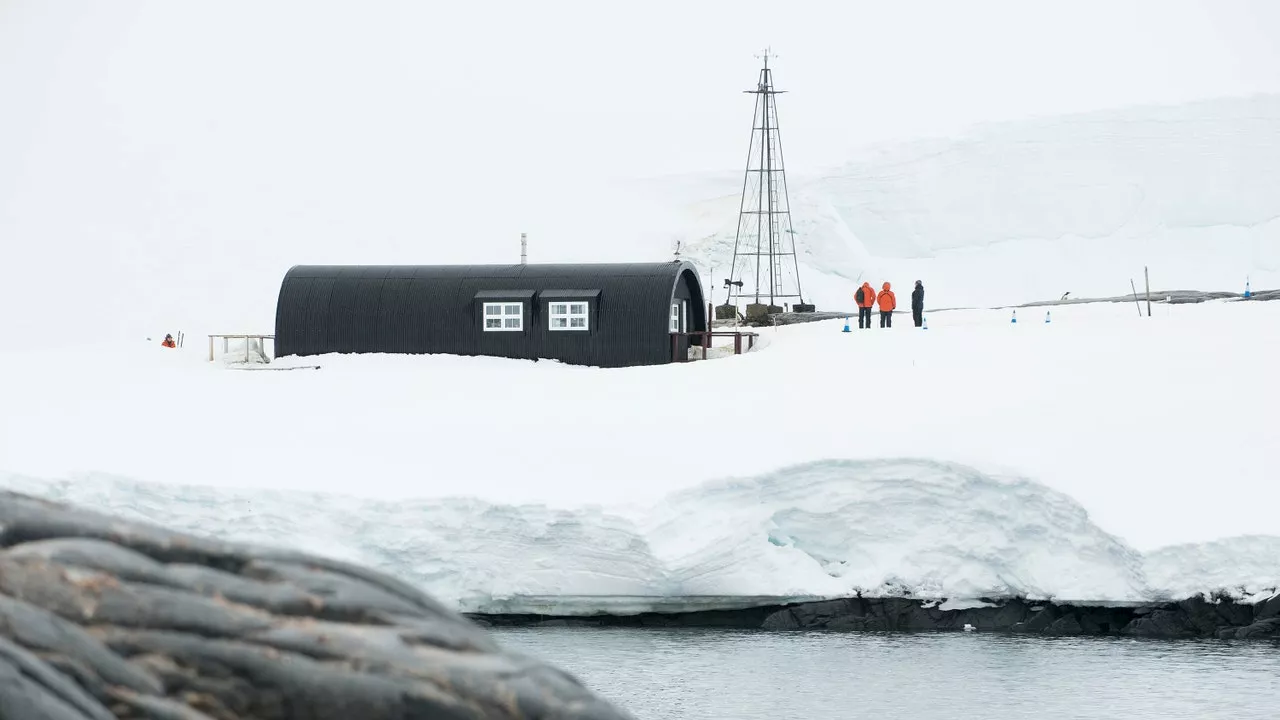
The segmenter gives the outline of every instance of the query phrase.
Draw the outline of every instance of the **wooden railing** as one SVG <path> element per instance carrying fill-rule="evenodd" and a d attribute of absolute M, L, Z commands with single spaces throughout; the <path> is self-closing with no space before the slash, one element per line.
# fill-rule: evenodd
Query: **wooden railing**
<path fill-rule="evenodd" d="M 260 334 L 208 334 L 209 342 L 209 361 L 214 362 L 215 338 L 223 338 L 223 351 L 224 355 L 229 353 L 229 343 L 230 339 L 245 339 L 245 361 L 249 362 L 250 342 L 251 339 L 265 340 L 269 339 L 274 342 L 274 335 Z M 265 344 L 263 344 L 263 351 L 265 356 Z"/>
<path fill-rule="evenodd" d="M 753 350 L 758 333 L 746 331 L 734 331 L 709 331 L 675 332 L 671 333 L 672 343 L 672 362 L 686 362 L 690 359 L 687 352 L 682 354 L 680 350 L 682 344 L 679 338 L 692 338 L 696 337 L 700 340 L 697 346 L 702 348 L 702 360 L 707 360 L 708 350 L 713 346 L 713 337 L 734 337 L 734 355 L 740 355 L 743 351 L 743 338 L 747 339 L 747 351 Z M 691 340 L 688 347 L 696 347 Z"/>

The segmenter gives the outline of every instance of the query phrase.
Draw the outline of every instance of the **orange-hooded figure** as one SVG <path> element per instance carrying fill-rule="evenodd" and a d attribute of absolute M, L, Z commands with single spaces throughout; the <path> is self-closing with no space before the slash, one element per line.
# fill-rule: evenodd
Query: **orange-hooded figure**
<path fill-rule="evenodd" d="M 870 286 L 869 282 L 864 282 L 862 286 L 858 289 L 862 293 L 861 300 L 858 300 L 857 292 L 855 292 L 855 301 L 859 310 L 859 328 L 871 328 L 872 308 L 875 306 L 876 296 L 874 289 Z"/>
<path fill-rule="evenodd" d="M 881 319 L 880 324 L 881 328 L 891 327 L 892 321 L 892 314 L 896 307 L 896 297 L 892 291 L 891 286 L 889 282 L 884 282 L 880 293 L 877 298 L 877 302 L 879 306 Z"/>
<path fill-rule="evenodd" d="M 872 307 L 875 302 L 876 294 L 873 288 L 870 286 L 869 282 L 864 282 L 860 289 L 863 291 L 862 300 L 856 304 L 860 307 Z M 856 295 L 854 300 L 857 300 Z"/>
<path fill-rule="evenodd" d="M 877 299 L 881 312 L 890 312 L 896 309 L 896 297 L 892 291 L 891 286 L 889 282 L 885 282 L 882 287 L 882 291 L 878 295 Z"/>

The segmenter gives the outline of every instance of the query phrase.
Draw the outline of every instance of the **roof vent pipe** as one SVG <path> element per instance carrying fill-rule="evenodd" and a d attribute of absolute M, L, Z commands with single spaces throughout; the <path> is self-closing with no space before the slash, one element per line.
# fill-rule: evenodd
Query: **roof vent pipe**
<path fill-rule="evenodd" d="M 520 264 L 523 265 L 527 264 L 527 238 L 526 233 L 521 233 L 521 257 Z"/>

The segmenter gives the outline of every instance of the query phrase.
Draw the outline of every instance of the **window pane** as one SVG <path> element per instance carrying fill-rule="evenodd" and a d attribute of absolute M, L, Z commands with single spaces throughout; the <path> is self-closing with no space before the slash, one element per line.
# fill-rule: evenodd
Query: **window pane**
<path fill-rule="evenodd" d="M 573 304 L 571 307 L 571 313 L 581 315 L 587 312 L 585 304 Z"/>
<path fill-rule="evenodd" d="M 551 319 L 551 328 L 561 328 L 566 327 L 566 319 L 563 317 L 556 317 Z"/>
<path fill-rule="evenodd" d="M 518 315 L 522 314 L 522 305 L 505 305 L 505 314 L 510 315 Z"/>
<path fill-rule="evenodd" d="M 573 317 L 570 321 L 571 327 L 580 328 L 584 328 L 586 325 L 585 318 L 579 317 Z"/>
<path fill-rule="evenodd" d="M 511 318 L 509 317 L 505 319 L 505 327 L 517 329 L 521 327 L 521 322 L 520 318 Z"/>
<path fill-rule="evenodd" d="M 566 305 L 562 304 L 553 304 L 551 307 L 551 313 L 557 315 L 562 315 L 567 312 Z"/>
<path fill-rule="evenodd" d="M 485 305 L 485 315 L 501 315 L 501 310 L 500 306 L 492 305 Z"/>
<path fill-rule="evenodd" d="M 501 328 L 501 319 L 486 319 L 485 324 L 485 328 Z"/>

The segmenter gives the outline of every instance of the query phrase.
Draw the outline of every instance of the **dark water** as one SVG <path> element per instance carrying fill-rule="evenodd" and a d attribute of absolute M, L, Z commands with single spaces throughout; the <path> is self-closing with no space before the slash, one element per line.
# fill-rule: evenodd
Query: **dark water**
<path fill-rule="evenodd" d="M 907 718 L 913 720 L 1033 718 L 1060 719 L 1205 719 L 1257 720 L 1280 717 L 1280 644 L 1274 642 L 1160 641 L 1101 638 L 1036 638 L 978 633 L 894 634 L 781 633 L 675 630 L 584 629 L 495 629 L 499 642 L 552 661 L 643 720 L 705 720 Z"/>

